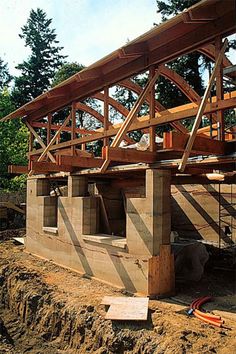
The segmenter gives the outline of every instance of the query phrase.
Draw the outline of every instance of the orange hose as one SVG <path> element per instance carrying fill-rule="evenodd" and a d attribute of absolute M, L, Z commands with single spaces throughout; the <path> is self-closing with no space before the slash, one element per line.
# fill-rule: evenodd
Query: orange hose
<path fill-rule="evenodd" d="M 203 312 L 197 309 L 196 308 L 194 312 L 195 312 L 202 316 L 208 317 L 214 320 L 214 319 L 217 320 L 221 320 L 221 316 L 208 313 Z"/>
<path fill-rule="evenodd" d="M 196 314 L 194 310 L 194 315 L 198 318 L 205 322 L 209 324 L 211 324 L 218 327 L 222 327 L 222 323 L 215 320 L 212 320 L 202 316 L 197 313 Z"/>

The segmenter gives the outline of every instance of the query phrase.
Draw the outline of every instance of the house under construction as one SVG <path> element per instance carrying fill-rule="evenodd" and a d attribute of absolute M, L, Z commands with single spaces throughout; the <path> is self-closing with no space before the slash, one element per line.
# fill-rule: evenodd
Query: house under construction
<path fill-rule="evenodd" d="M 228 43 L 226 37 L 236 32 L 235 0 L 203 0 L 187 10 L 156 27 L 68 79 L 5 117 L 3 121 L 19 118 L 23 119 L 30 132 L 28 166 L 8 166 L 11 173 L 28 173 L 27 188 L 27 222 L 26 251 L 54 261 L 61 265 L 124 288 L 134 293 L 143 293 L 149 295 L 164 295 L 174 292 L 175 269 L 170 236 L 172 231 L 177 231 L 181 237 L 199 239 L 214 243 L 221 247 L 234 244 L 236 240 L 235 227 L 234 191 L 235 153 L 235 127 L 225 129 L 224 119 L 225 111 L 236 108 L 236 91 L 232 90 L 236 82 L 235 66 L 224 56 Z M 197 50 L 215 62 L 203 98 L 181 77 L 166 64 L 183 55 Z M 168 109 L 155 99 L 155 86 L 159 76 L 163 76 L 177 86 L 189 100 L 188 104 Z M 130 112 L 109 94 L 116 85 L 126 88 L 139 96 Z M 78 125 L 77 111 L 84 111 L 103 124 L 101 129 L 90 130 Z M 133 76 L 149 71 L 149 79 L 144 89 L 131 80 Z M 84 102 L 89 97 L 103 102 L 103 115 Z M 124 117 L 123 122 L 113 125 L 109 118 L 110 106 Z M 87 147 L 97 140 L 103 143 L 101 156 L 94 156 Z M 66 108 L 69 113 L 62 124 L 55 124 L 55 114 Z M 156 127 L 168 124 L 173 128 L 164 134 L 162 139 L 157 139 Z M 141 131 L 147 138 L 136 144 L 129 133 L 134 131 Z M 140 108 L 145 102 L 149 107 L 149 115 L 139 116 Z M 183 120 L 194 119 L 194 123 L 190 133 L 183 124 Z M 209 120 L 209 126 L 200 129 L 203 116 Z M 63 142 L 61 137 L 65 131 L 69 139 Z M 33 147 L 36 140 L 40 148 Z M 68 186 L 64 190 L 58 186 Z"/>

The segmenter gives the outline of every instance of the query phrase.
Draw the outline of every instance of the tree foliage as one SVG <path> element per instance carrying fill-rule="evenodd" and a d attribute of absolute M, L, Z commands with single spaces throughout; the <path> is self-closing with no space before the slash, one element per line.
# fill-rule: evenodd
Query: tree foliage
<path fill-rule="evenodd" d="M 22 32 L 19 36 L 25 41 L 25 46 L 30 48 L 31 52 L 29 58 L 15 67 L 22 72 L 20 76 L 15 78 L 15 85 L 13 95 L 15 101 L 17 105 L 21 105 L 36 97 L 49 88 L 54 77 L 56 70 L 64 63 L 66 56 L 61 54 L 62 47 L 58 45 L 57 34 L 56 36 L 55 29 L 50 28 L 52 19 L 47 19 L 46 13 L 41 8 L 36 10 L 32 9 L 26 24 L 21 28 Z"/>

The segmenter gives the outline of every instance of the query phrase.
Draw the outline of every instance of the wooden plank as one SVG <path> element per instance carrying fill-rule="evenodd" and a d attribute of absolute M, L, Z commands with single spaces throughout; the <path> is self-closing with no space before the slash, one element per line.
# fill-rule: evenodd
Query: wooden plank
<path fill-rule="evenodd" d="M 35 161 L 31 161 L 30 164 L 31 171 L 36 172 L 59 172 L 57 171 L 71 172 L 73 171 L 73 167 L 68 165 L 60 165 L 49 162 Z"/>
<path fill-rule="evenodd" d="M 74 156 L 69 156 L 59 155 L 58 159 L 58 163 L 61 165 L 71 166 L 75 167 L 86 168 L 92 168 L 101 167 L 105 159 L 88 157 L 78 156 L 80 157 Z"/>
<path fill-rule="evenodd" d="M 71 129 L 72 127 L 71 134 L 71 140 L 77 139 L 76 138 L 76 102 L 72 102 L 71 109 Z M 71 149 L 72 155 L 75 155 L 75 146 L 71 146 Z"/>
<path fill-rule="evenodd" d="M 43 149 L 47 148 L 46 147 L 46 146 L 40 137 L 31 126 L 26 120 L 25 123 L 27 127 L 37 140 L 39 144 L 40 144 Z M 55 163 L 56 161 L 52 154 L 48 151 L 47 154 L 50 160 Z"/>
<path fill-rule="evenodd" d="M 8 173 L 15 174 L 27 174 L 28 172 L 28 166 L 14 165 L 8 165 Z"/>
<path fill-rule="evenodd" d="M 111 147 L 103 147 L 103 157 L 105 160 L 125 162 L 133 162 L 133 163 L 137 162 L 152 163 L 156 161 L 157 153 L 155 152 L 145 151 L 141 151 L 134 149 L 115 148 Z"/>
<path fill-rule="evenodd" d="M 129 297 L 131 298 L 123 297 L 115 297 L 107 296 L 103 298 L 103 299 L 101 304 L 110 305 L 107 313 L 104 319 L 117 320 L 147 320 L 148 312 L 148 306 L 149 298 L 141 298 Z"/>
<path fill-rule="evenodd" d="M 159 71 L 157 70 L 152 78 L 146 85 L 143 91 L 135 103 L 125 120 L 116 135 L 111 145 L 111 147 L 118 147 L 129 128 L 133 120 L 136 116 L 147 95 L 152 87 L 155 83 L 159 75 Z M 101 172 L 104 172 L 107 168 L 110 162 L 108 159 L 107 159 L 101 168 Z"/>
<path fill-rule="evenodd" d="M 213 71 L 210 79 L 199 107 L 195 121 L 184 153 L 180 164 L 179 169 L 182 173 L 184 171 L 188 157 L 189 157 L 199 126 L 204 112 L 211 89 L 213 85 L 216 74 L 218 69 L 221 64 L 224 54 L 226 48 L 228 44 L 228 40 L 226 38 L 225 40 L 218 57 Z"/>

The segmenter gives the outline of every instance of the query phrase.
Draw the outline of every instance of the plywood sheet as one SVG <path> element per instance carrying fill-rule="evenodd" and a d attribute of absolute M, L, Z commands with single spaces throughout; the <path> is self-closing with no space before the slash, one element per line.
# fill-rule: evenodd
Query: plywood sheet
<path fill-rule="evenodd" d="M 148 303 L 149 299 L 147 298 L 124 297 L 117 297 L 105 296 L 102 301 L 102 304 L 106 305 L 110 305 L 107 313 L 104 319 L 117 320 L 147 320 L 148 312 Z"/>

